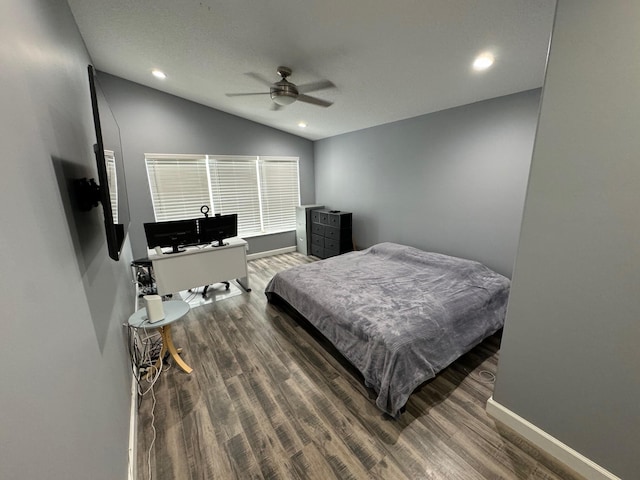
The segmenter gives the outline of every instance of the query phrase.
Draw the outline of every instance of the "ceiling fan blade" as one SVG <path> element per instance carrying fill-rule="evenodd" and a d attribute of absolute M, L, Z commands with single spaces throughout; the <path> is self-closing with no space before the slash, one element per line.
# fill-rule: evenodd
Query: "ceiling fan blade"
<path fill-rule="evenodd" d="M 328 107 L 330 106 L 334 103 L 314 97 L 303 94 L 299 94 L 296 100 L 311 104 L 323 107 Z"/>
<path fill-rule="evenodd" d="M 230 93 L 224 94 L 228 97 L 244 96 L 259 95 L 268 95 L 271 93 L 269 92 L 252 92 L 250 93 Z"/>
<path fill-rule="evenodd" d="M 335 86 L 330 80 L 326 80 L 319 81 L 297 86 L 298 92 L 303 93 L 307 93 L 326 89 L 331 88 L 335 88 Z"/>
<path fill-rule="evenodd" d="M 260 74 L 253 72 L 248 72 L 244 74 L 269 87 L 273 84 L 273 82 L 264 77 Z"/>

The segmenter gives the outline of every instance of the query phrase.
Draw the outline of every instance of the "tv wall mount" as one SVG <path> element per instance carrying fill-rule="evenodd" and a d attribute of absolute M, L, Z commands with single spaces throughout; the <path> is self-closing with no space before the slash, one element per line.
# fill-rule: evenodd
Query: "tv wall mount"
<path fill-rule="evenodd" d="M 101 191 L 100 186 L 96 183 L 94 179 L 80 178 L 82 179 L 75 179 L 74 184 L 75 196 L 79 210 L 84 212 L 89 211 L 100 204 L 101 200 Z"/>

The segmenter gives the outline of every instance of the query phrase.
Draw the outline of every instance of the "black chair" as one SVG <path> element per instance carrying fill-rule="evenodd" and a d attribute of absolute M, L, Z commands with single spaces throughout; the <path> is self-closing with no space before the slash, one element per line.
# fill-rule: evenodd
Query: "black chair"
<path fill-rule="evenodd" d="M 228 290 L 230 289 L 230 284 L 228 281 L 224 281 L 222 282 L 218 282 L 225 285 L 225 289 Z M 206 295 L 207 291 L 211 285 L 206 285 L 204 288 L 202 295 L 204 298 Z"/>

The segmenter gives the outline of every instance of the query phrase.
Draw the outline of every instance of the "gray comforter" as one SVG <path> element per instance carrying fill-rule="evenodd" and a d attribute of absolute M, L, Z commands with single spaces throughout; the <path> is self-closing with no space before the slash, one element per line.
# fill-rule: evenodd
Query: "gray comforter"
<path fill-rule="evenodd" d="M 363 374 L 366 385 L 377 392 L 376 406 L 396 418 L 412 391 L 423 382 L 431 378 L 461 355 L 501 328 L 503 324 L 510 284 L 509 280 L 477 262 L 458 258 L 391 243 L 382 243 L 367 249 L 292 268 L 275 275 L 266 287 L 266 295 L 277 294 L 313 324 Z"/>

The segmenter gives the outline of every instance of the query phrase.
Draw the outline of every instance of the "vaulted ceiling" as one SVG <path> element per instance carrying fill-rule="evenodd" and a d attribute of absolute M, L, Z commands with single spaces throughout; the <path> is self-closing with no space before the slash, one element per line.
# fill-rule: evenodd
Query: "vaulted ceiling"
<path fill-rule="evenodd" d="M 215 0 L 67 0 L 97 69 L 126 79 L 313 140 L 542 86 L 546 59 L 555 8 L 555 0 Z M 269 87 L 258 80 L 279 81 L 276 69 L 281 64 L 294 70 L 289 80 L 299 85 L 327 79 L 336 87 L 308 94 L 334 103 L 328 109 L 298 101 L 274 112 L 269 95 L 228 97 L 226 93 L 269 92 Z M 475 56 L 483 52 L 492 52 L 496 63 L 480 73 L 470 68 Z M 168 76 L 162 81 L 151 75 L 152 69 L 160 69 Z M 299 128 L 299 122 L 307 122 L 307 128 Z"/>

